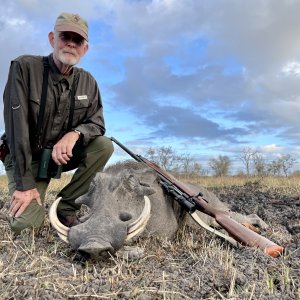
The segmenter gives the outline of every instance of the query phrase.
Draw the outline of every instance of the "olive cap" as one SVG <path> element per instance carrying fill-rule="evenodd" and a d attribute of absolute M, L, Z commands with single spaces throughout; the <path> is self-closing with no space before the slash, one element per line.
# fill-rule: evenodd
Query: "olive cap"
<path fill-rule="evenodd" d="M 78 34 L 88 41 L 88 25 L 87 21 L 77 14 L 65 13 L 63 13 L 58 16 L 54 28 L 57 31 L 67 31 L 74 32 Z"/>

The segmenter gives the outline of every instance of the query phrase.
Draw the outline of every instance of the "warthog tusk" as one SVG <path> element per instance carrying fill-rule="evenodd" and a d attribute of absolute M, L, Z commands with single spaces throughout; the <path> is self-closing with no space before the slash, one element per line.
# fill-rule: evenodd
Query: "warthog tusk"
<path fill-rule="evenodd" d="M 238 242 L 234 239 L 227 235 L 226 235 L 219 231 L 211 227 L 201 220 L 201 219 L 197 214 L 196 212 L 190 214 L 195 221 L 201 226 L 207 230 L 218 236 L 223 238 L 229 242 L 233 245 L 237 247 L 238 247 Z"/>
<path fill-rule="evenodd" d="M 49 217 L 51 225 L 55 228 L 60 238 L 67 243 L 69 243 L 68 239 L 68 235 L 70 228 L 62 224 L 59 220 L 57 216 L 57 206 L 61 199 L 61 197 L 54 201 L 49 210 Z"/>
<path fill-rule="evenodd" d="M 150 199 L 146 196 L 144 196 L 145 204 L 145 205 L 141 214 L 134 222 L 128 225 L 127 234 L 128 232 L 126 239 L 127 241 L 131 239 L 138 234 L 143 231 L 150 217 L 151 208 L 151 204 Z M 49 210 L 49 217 L 51 225 L 55 228 L 60 238 L 67 243 L 69 243 L 68 239 L 68 235 L 70 228 L 62 224 L 59 220 L 57 216 L 57 208 L 58 204 L 61 199 L 61 197 L 54 201 Z"/>
<path fill-rule="evenodd" d="M 145 205 L 141 214 L 134 222 L 128 225 L 127 233 L 128 232 L 126 239 L 127 241 L 129 240 L 138 234 L 143 231 L 150 217 L 151 208 L 151 204 L 150 199 L 146 196 L 144 196 L 145 204 Z"/>

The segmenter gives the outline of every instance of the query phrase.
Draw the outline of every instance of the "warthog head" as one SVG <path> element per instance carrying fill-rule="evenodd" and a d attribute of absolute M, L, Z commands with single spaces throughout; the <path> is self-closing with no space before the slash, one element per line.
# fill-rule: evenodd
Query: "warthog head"
<path fill-rule="evenodd" d="M 133 167 L 129 168 L 122 165 L 116 165 L 104 172 L 98 173 L 91 184 L 88 193 L 77 199 L 75 203 L 84 204 L 89 208 L 89 213 L 81 219 L 82 223 L 70 228 L 66 227 L 59 222 L 56 212 L 57 205 L 60 199 L 56 200 L 50 209 L 50 220 L 52 224 L 57 230 L 61 238 L 70 243 L 72 248 L 88 253 L 93 256 L 107 255 L 107 252 L 113 253 L 119 249 L 128 241 L 139 236 L 142 232 L 145 234 L 157 234 L 171 237 L 177 229 L 177 222 L 175 214 L 171 204 L 167 198 L 163 193 L 161 188 L 158 183 L 156 175 L 149 169 Z"/>

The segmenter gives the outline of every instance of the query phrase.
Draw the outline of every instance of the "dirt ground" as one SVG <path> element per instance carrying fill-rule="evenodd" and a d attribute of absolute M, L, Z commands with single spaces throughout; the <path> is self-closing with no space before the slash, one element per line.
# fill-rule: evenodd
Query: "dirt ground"
<path fill-rule="evenodd" d="M 249 247 L 236 248 L 200 228 L 196 229 L 183 227 L 172 241 L 163 240 L 152 237 L 139 241 L 138 245 L 143 248 L 145 252 L 142 258 L 132 261 L 114 256 L 102 261 L 95 261 L 87 259 L 70 249 L 68 245 L 60 241 L 47 220 L 42 231 L 34 234 L 29 230 L 17 238 L 13 237 L 6 222 L 0 220 L 0 299 L 173 299 L 300 299 L 300 202 L 299 195 L 286 195 L 279 189 L 267 189 L 252 183 L 240 187 L 216 188 L 212 190 L 235 211 L 247 214 L 256 213 L 271 226 L 260 234 L 285 247 L 285 254 L 278 258 L 269 257 L 260 251 Z M 7 196 L 2 197 L 7 201 Z"/>

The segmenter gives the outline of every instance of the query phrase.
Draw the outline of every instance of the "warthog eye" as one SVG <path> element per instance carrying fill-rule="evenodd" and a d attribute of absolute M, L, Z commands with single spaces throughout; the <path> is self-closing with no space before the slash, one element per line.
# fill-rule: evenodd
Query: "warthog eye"
<path fill-rule="evenodd" d="M 126 212 L 121 212 L 119 215 L 119 219 L 124 222 L 128 221 L 132 219 L 132 215 L 130 213 Z"/>

